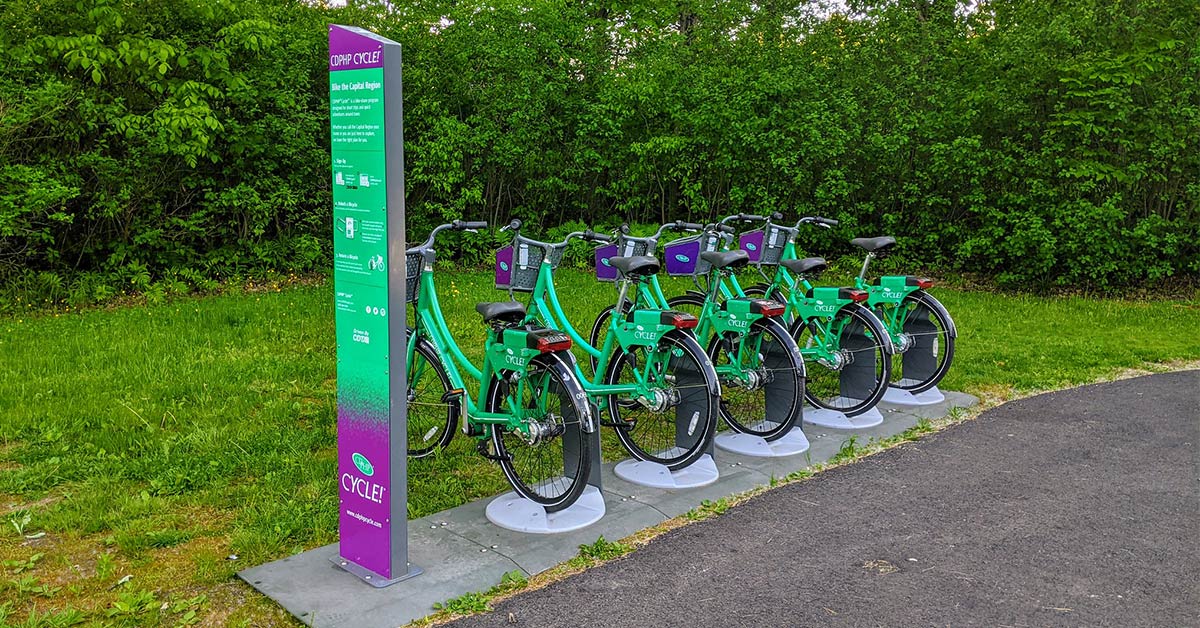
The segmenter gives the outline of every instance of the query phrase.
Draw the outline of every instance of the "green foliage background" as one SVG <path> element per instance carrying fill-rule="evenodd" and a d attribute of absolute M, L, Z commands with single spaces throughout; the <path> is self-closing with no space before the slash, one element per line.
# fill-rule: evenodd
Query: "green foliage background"
<path fill-rule="evenodd" d="M 297 0 L 32 0 L 0 4 L 0 306 L 15 296 L 86 303 L 129 290 L 156 295 L 202 287 L 216 278 L 327 268 L 330 225 L 326 42 L 328 22 L 362 25 L 402 42 L 405 58 L 406 169 L 410 232 L 416 237 L 441 220 L 460 217 L 500 222 L 514 216 L 548 228 L 570 220 L 595 225 L 687 218 L 697 221 L 734 211 L 816 213 L 844 221 L 836 233 L 811 233 L 811 252 L 837 256 L 850 236 L 895 233 L 910 263 L 990 275 L 1001 283 L 1109 289 L 1200 272 L 1200 5 L 1182 0 L 1000 0 L 964 3 L 942 0 L 855 0 L 845 4 L 733 0 L 618 0 L 567 3 L 530 0 L 363 2 L 332 10 Z M 483 235 L 456 252 L 467 263 L 483 262 L 495 240 Z"/>

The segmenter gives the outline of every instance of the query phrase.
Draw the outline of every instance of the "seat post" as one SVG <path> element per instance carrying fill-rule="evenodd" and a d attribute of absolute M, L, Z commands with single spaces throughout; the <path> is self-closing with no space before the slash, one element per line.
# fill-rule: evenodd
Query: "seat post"
<path fill-rule="evenodd" d="M 858 277 L 860 281 L 864 281 L 870 264 L 872 259 L 875 257 L 875 253 L 873 251 L 867 253 L 865 260 Z"/>

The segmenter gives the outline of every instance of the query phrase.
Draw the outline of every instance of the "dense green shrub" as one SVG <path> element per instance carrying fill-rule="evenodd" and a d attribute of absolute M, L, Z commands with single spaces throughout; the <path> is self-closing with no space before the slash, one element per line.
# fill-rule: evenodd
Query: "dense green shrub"
<path fill-rule="evenodd" d="M 201 287 L 215 278 L 328 267 L 330 231 L 325 24 L 355 23 L 393 37 L 404 45 L 407 197 L 410 233 L 419 237 L 437 222 L 454 218 L 527 219 L 531 233 L 562 234 L 570 225 L 710 218 L 730 211 L 818 213 L 843 220 L 839 231 L 803 234 L 811 252 L 846 253 L 846 238 L 887 231 L 901 237 L 901 254 L 912 263 L 985 274 L 1003 283 L 1109 289 L 1200 272 L 1200 86 L 1200 13 L 1193 3 L 1165 0 L 1131 2 L 1004 0 L 968 4 L 942 0 L 862 0 L 836 11 L 819 3 L 756 3 L 726 0 L 562 3 L 519 1 L 391 3 L 360 1 L 332 10 L 298 0 L 160 0 L 50 0 L 0 6 L 0 287 L 2 295 L 73 301 L 99 300 L 123 291 L 162 293 Z M 442 253 L 468 263 L 485 263 L 501 236 L 481 233 Z M 586 255 L 574 250 L 566 263 L 583 265 Z"/>

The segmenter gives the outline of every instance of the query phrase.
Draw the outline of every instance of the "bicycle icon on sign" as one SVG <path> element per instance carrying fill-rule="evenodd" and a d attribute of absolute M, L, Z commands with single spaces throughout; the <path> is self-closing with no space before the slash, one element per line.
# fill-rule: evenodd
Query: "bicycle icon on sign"
<path fill-rule="evenodd" d="M 370 270 L 383 271 L 385 268 L 385 262 L 382 255 L 376 255 L 369 258 L 367 264 L 367 268 Z"/>

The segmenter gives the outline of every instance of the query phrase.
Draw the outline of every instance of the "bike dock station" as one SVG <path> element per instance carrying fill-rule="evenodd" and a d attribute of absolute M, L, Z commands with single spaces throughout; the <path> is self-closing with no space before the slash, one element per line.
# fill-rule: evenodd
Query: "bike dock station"
<path fill-rule="evenodd" d="M 510 572 L 533 576 L 563 563 L 600 537 L 622 539 L 682 515 L 708 502 L 756 489 L 834 458 L 852 437 L 864 441 L 898 435 L 924 419 L 938 418 L 979 401 L 968 395 L 934 389 L 915 395 L 896 389 L 880 405 L 849 419 L 839 411 L 804 409 L 803 422 L 822 427 L 804 432 L 800 425 L 764 437 L 730 431 L 713 435 L 713 427 L 695 429 L 706 407 L 715 421 L 716 373 L 710 361 L 697 359 L 671 377 L 710 378 L 675 405 L 674 434 L 630 459 L 604 463 L 598 430 L 580 387 L 560 389 L 576 419 L 552 435 L 563 439 L 561 475 L 556 457 L 545 474 L 529 485 L 509 481 L 517 491 L 479 500 L 408 522 L 407 491 L 408 356 L 420 327 L 406 333 L 406 309 L 417 289 L 405 236 L 400 46 L 361 28 L 329 26 L 338 403 L 339 542 L 239 572 L 238 576 L 310 626 L 394 627 L 433 613 L 435 604 L 495 586 Z M 523 496 L 566 478 L 577 491 L 586 472 L 586 484 L 573 502 L 558 510 Z M 840 394 L 852 398 L 875 372 L 874 364 L 862 359 L 841 371 Z M 781 390 L 767 396 L 765 421 L 793 420 L 801 402 L 794 391 L 790 402 Z M 520 330 L 518 352 L 559 342 L 538 330 Z M 523 307 L 485 303 L 480 313 L 487 317 L 524 315 Z M 675 469 L 648 459 L 688 450 L 691 464 Z M 929 363 L 922 350 L 904 358 L 907 373 L 919 374 Z M 514 265 L 511 247 L 497 259 L 497 274 Z M 662 324 L 662 312 L 682 321 L 679 311 L 654 309 L 651 320 Z M 799 348 L 792 348 L 790 371 L 801 372 Z M 673 346 L 702 350 L 689 335 Z M 866 335 L 849 334 L 845 345 L 866 344 Z M 464 430 L 474 417 L 463 412 Z M 642 309 L 630 314 L 641 325 Z M 528 439 L 537 443 L 542 427 Z M 432 269 L 432 252 L 424 266 Z"/>

